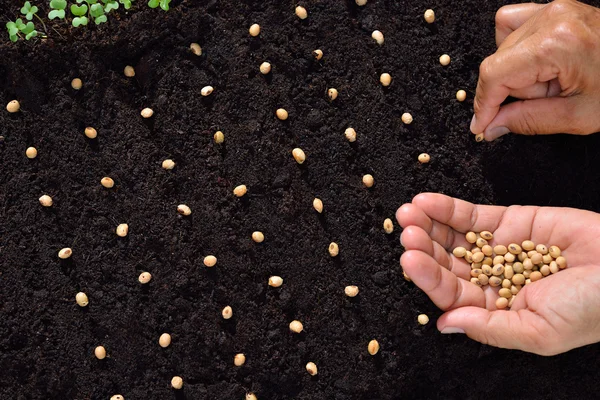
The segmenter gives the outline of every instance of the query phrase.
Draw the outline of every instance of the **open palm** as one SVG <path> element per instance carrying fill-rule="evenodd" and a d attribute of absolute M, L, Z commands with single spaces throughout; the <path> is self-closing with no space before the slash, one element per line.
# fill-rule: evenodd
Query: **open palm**
<path fill-rule="evenodd" d="M 478 205 L 439 194 L 423 193 L 398 209 L 396 217 L 403 230 L 401 241 L 406 250 L 401 259 L 401 265 L 412 281 L 424 291 L 438 307 L 447 312 L 439 318 L 437 325 L 442 333 L 465 333 L 471 338 L 480 342 L 504 348 L 518 349 L 543 355 L 553 355 L 581 346 L 600 341 L 600 215 L 592 212 L 567 208 L 520 206 L 507 207 Z M 470 282 L 470 266 L 462 259 L 457 258 L 450 252 L 457 246 L 471 247 L 463 235 L 469 231 L 479 232 L 484 230 L 492 231 L 495 235 L 490 245 L 516 243 L 529 239 L 537 243 L 559 246 L 568 262 L 568 268 L 522 288 L 509 311 L 496 309 L 495 302 L 498 297 L 498 288 L 487 286 L 483 289 Z"/>

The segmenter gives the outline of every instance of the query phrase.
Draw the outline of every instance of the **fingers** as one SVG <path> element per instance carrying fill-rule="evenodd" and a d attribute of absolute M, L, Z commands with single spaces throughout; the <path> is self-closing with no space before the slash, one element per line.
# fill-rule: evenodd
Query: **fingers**
<path fill-rule="evenodd" d="M 533 85 L 529 87 L 515 90 L 511 90 L 510 96 L 515 98 L 527 100 L 551 97 L 558 96 L 562 90 L 559 83 L 558 79 L 554 79 L 548 82 L 537 82 Z"/>
<path fill-rule="evenodd" d="M 437 221 L 433 221 L 426 215 L 422 209 L 415 205 L 410 203 L 406 203 L 397 210 L 396 216 L 399 223 L 404 229 L 410 226 L 417 226 L 424 230 L 430 237 L 432 241 L 439 243 L 444 249 L 448 251 L 457 246 L 461 246 L 466 245 L 466 242 L 462 236 L 463 235 L 455 235 L 455 231 L 446 225 Z"/>
<path fill-rule="evenodd" d="M 588 122 L 595 121 L 591 114 L 587 119 L 581 118 L 580 107 L 575 106 L 581 101 L 576 97 L 552 97 L 552 98 L 518 101 L 503 106 L 484 131 L 484 136 L 487 141 L 493 140 L 509 132 L 529 135 L 562 133 L 587 134 L 595 132 L 597 127 L 592 123 L 587 127 Z"/>
<path fill-rule="evenodd" d="M 485 296 L 481 288 L 463 279 L 458 278 L 455 274 L 440 266 L 430 255 L 418 250 L 407 250 L 401 257 L 401 264 L 404 270 L 415 284 L 422 289 L 439 308 L 445 310 L 468 306 L 485 307 Z"/>
<path fill-rule="evenodd" d="M 532 3 L 520 4 L 510 5 L 502 7 L 497 11 L 495 19 L 496 27 L 496 45 L 499 47 L 509 35 L 520 27 L 535 14 L 542 9 L 545 5 Z"/>
<path fill-rule="evenodd" d="M 544 355 L 554 354 L 553 349 L 543 347 L 553 330 L 542 317 L 529 310 L 509 311 L 491 311 L 477 307 L 465 307 L 447 312 L 438 319 L 437 326 L 442 333 L 464 333 L 471 338 L 482 343 L 498 347 L 510 349 L 517 349 Z"/>

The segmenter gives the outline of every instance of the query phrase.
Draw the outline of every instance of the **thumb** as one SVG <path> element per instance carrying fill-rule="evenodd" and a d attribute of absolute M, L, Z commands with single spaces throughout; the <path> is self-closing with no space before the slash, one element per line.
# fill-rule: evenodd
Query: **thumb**
<path fill-rule="evenodd" d="M 461 307 L 445 313 L 437 320 L 437 326 L 441 333 L 464 333 L 470 338 L 482 343 L 497 347 L 511 349 L 517 349 L 544 355 L 554 354 L 549 346 L 549 341 L 544 333 L 549 331 L 547 322 L 540 316 L 528 310 L 510 311 L 501 310 L 491 311 L 478 307 Z M 548 347 L 543 347 L 544 343 Z"/>
<path fill-rule="evenodd" d="M 585 133 L 581 126 L 586 118 L 576 115 L 581 113 L 577 106 L 578 97 L 551 97 L 531 100 L 516 101 L 501 107 L 498 113 L 485 130 L 484 135 L 485 139 L 490 141 L 510 132 L 529 135 L 563 133 L 571 133 L 580 134 Z"/>

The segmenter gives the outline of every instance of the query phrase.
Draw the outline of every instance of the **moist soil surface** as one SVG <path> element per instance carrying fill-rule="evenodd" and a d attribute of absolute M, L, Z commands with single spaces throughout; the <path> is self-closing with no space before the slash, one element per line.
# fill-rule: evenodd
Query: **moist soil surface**
<path fill-rule="evenodd" d="M 52 21 L 48 40 L 11 44 L 3 33 L 0 44 L 0 161 L 0 399 L 108 399 L 119 392 L 127 399 L 242 399 L 246 392 L 255 392 L 259 399 L 549 398 L 591 398 L 599 387 L 600 345 L 592 345 L 550 358 L 485 346 L 460 335 L 440 335 L 435 323 L 440 312 L 419 289 L 402 278 L 398 224 L 391 236 L 384 233 L 381 223 L 418 192 L 437 191 L 478 203 L 568 206 L 600 211 L 600 136 L 505 137 L 493 143 L 476 143 L 468 130 L 480 62 L 494 50 L 494 14 L 504 1 L 371 1 L 361 9 L 351 1 L 304 1 L 310 17 L 302 22 L 294 14 L 295 1 L 177 1 L 166 13 L 137 2 L 129 13 L 119 9 L 104 26 L 74 30 Z M 22 3 L 1 1 L 4 18 L 14 18 Z M 308 158 L 299 166 L 290 155 L 294 146 L 303 148 Z M 11 99 L 19 99 L 23 111 L 10 115 L 3 107 Z M 290 334 L 287 324 L 296 318 L 304 323 L 304 333 Z M 367 343 L 375 337 L 382 349 L 374 358 L 367 353 Z M 266 286 L 269 275 L 281 275 L 285 282 L 279 289 Z M 74 301 L 79 290 L 88 294 L 90 305 L 81 309 Z M 351 300 L 344 295 L 345 285 L 358 285 L 361 294 Z M 422 17 L 426 7 L 435 9 L 437 21 L 429 26 Z M 240 183 L 249 186 L 247 196 L 236 199 L 231 190 Z M 350 145 L 343 134 L 350 125 L 358 131 L 358 140 Z M 61 262 L 56 254 L 62 247 L 73 247 L 73 257 Z M 375 28 L 385 33 L 385 44 L 379 47 L 370 37 Z M 333 259 L 326 251 L 331 240 L 340 244 L 340 255 Z M 169 383 L 175 374 L 184 378 L 183 390 L 174 391 Z M 368 172 L 376 178 L 374 187 L 366 190 L 360 179 Z M 209 270 L 202 261 L 205 255 L 216 254 L 219 263 Z M 86 125 L 97 128 L 98 138 L 90 141 L 82 134 Z M 37 199 L 47 193 L 55 200 L 51 208 L 42 208 Z M 168 349 L 157 345 L 163 331 L 174 337 Z M 126 238 L 116 237 L 115 227 L 128 222 L 130 230 Z M 103 344 L 110 357 L 97 361 L 93 348 Z M 257 68 L 265 60 L 272 64 L 272 74 L 263 77 Z M 312 378 L 304 369 L 308 361 L 317 363 L 319 374 Z M 290 118 L 283 122 L 274 117 L 277 107 L 288 109 Z M 311 208 L 314 196 L 324 200 L 322 216 Z M 193 210 L 189 217 L 179 216 L 176 207 L 183 202 Z M 245 352 L 247 364 L 235 368 L 232 356 Z M 27 146 L 35 146 L 40 154 L 33 161 L 24 156 Z M 377 80 L 384 71 L 394 78 L 386 89 Z M 257 39 L 247 35 L 252 22 L 263 28 Z M 216 130 L 224 131 L 225 143 L 216 146 L 212 138 Z M 137 282 L 142 270 L 154 276 L 147 286 Z M 233 318 L 224 321 L 220 312 L 227 304 L 233 308 Z M 69 84 L 77 76 L 84 81 L 83 89 L 75 92 Z M 330 86 L 338 89 L 339 97 L 331 103 L 325 93 Z M 160 163 L 169 157 L 177 163 L 173 170 L 163 170 Z M 430 164 L 420 164 L 416 157 L 424 151 L 432 155 Z M 99 185 L 105 175 L 117 182 L 111 190 Z M 258 230 L 265 234 L 264 243 L 253 243 L 251 233 Z M 200 58 L 189 51 L 191 41 L 203 46 Z M 210 97 L 202 97 L 199 90 L 208 84 L 216 88 Z M 409 111 L 415 122 L 405 127 L 399 117 Z M 122 75 L 125 65 L 135 66 L 135 79 Z M 443 68 L 437 58 L 447 52 L 453 60 Z M 467 90 L 467 102 L 456 102 L 457 89 Z M 152 119 L 141 119 L 140 109 L 154 108 Z M 416 323 L 421 312 L 431 317 L 426 327 Z M 310 52 L 322 48 L 324 58 L 316 62 Z"/>

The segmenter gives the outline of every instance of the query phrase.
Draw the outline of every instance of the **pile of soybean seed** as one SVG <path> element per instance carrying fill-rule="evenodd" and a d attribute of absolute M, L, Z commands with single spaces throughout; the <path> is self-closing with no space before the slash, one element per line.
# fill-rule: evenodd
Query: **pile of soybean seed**
<path fill-rule="evenodd" d="M 490 231 L 483 231 L 479 233 L 468 232 L 465 236 L 467 242 L 476 246 L 469 250 L 464 247 L 456 247 L 453 251 L 453 255 L 459 258 L 463 258 L 471 265 L 471 283 L 481 287 L 488 285 L 492 287 L 499 287 L 499 297 L 496 302 L 496 308 L 501 309 L 511 307 L 517 295 L 524 285 L 530 284 L 552 274 L 554 274 L 567 267 L 567 259 L 561 255 L 561 250 L 557 245 L 548 247 L 543 244 L 536 244 L 530 240 L 525 240 L 521 244 L 511 243 L 507 246 L 497 245 L 493 247 L 489 244 L 494 237 Z"/>

